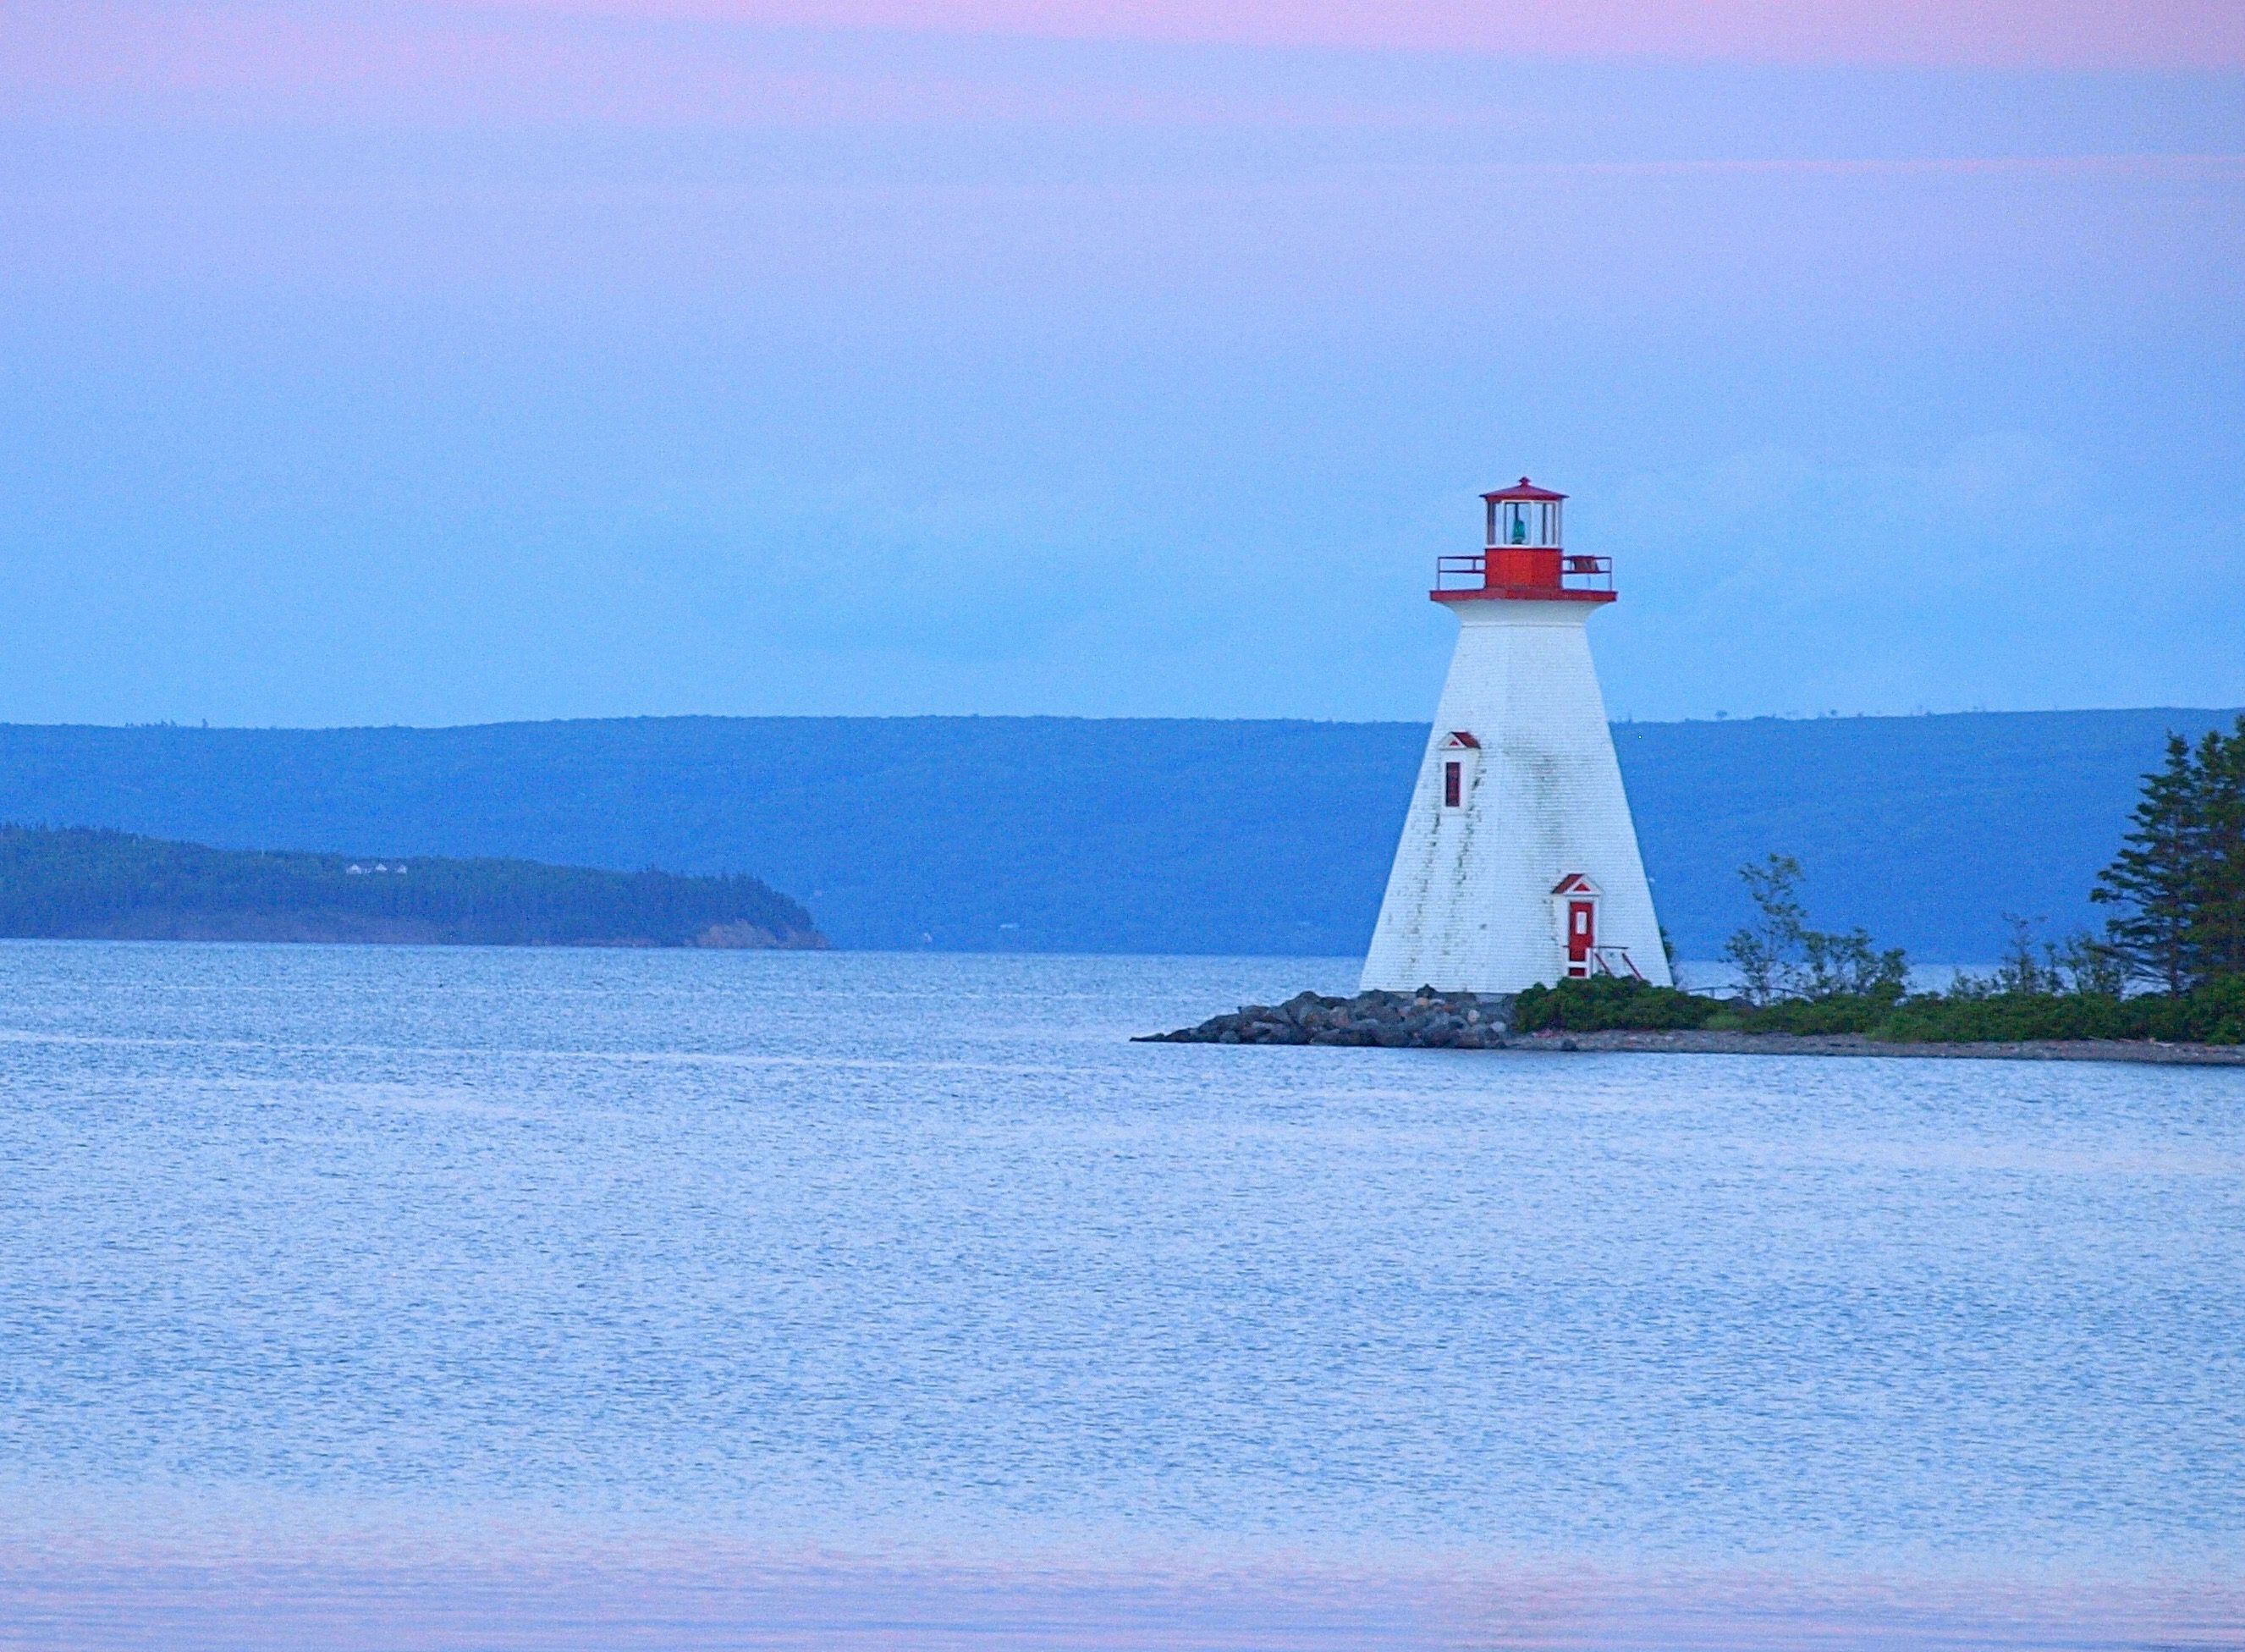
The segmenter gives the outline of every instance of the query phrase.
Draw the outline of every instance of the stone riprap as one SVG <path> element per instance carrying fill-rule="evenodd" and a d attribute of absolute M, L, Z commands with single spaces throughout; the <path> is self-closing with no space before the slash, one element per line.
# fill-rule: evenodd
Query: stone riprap
<path fill-rule="evenodd" d="M 1231 1014 L 1214 1016 L 1197 1026 L 1136 1038 L 1134 1042 L 1150 1042 L 1480 1049 L 1505 1047 L 1512 996 L 1442 993 L 1428 987 L 1416 993 L 1368 991 L 1346 998 L 1323 996 L 1307 990 L 1278 1006 L 1246 1005 Z"/>

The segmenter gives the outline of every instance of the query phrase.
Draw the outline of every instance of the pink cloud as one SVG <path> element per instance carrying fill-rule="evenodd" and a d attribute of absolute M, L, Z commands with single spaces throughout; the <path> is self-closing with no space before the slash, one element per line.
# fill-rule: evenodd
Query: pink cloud
<path fill-rule="evenodd" d="M 1177 122 L 1243 112 L 1191 99 L 966 76 L 919 65 L 906 70 L 849 63 L 790 66 L 770 63 L 753 49 L 709 50 L 692 31 L 653 28 L 621 40 L 581 24 L 593 14 L 555 8 L 426 7 L 399 13 L 379 7 L 316 9 L 302 5 L 170 7 L 129 0 L 28 0 L 12 31 L 0 32 L 0 101 L 76 112 L 187 113 L 248 122 L 271 118 L 399 117 L 438 122 L 517 119 L 730 126 L 1087 119 Z"/>
<path fill-rule="evenodd" d="M 2245 68 L 2245 6 L 2237 0 L 453 0 L 464 10 L 485 8 L 642 17 L 692 17 L 765 24 L 1275 45 L 1340 46 L 1745 62 L 2107 67 Z"/>
<path fill-rule="evenodd" d="M 327 5 L 279 0 L 173 5 L 142 0 L 22 0 L 0 35 L 0 99 L 24 109 L 215 115 L 224 120 L 370 116 L 440 122 L 516 119 L 730 126 L 1049 121 L 1147 125 L 1441 125 L 1502 115 L 1331 83 L 1225 82 L 1024 69 L 1003 53 L 790 51 L 787 32 L 816 25 L 904 32 L 907 45 L 938 44 L 930 31 L 1366 46 L 1385 45 L 1699 60 L 2155 63 L 2245 61 L 2215 24 L 2245 35 L 2245 0 L 2216 15 L 2207 0 L 2176 0 L 2140 10 L 2058 0 L 2039 13 L 2051 29 L 2030 40 L 2022 5 L 1945 6 L 1900 0 L 1881 30 L 1866 6 L 1724 0 L 1687 8 L 1666 0 L 1590 0 L 1578 11 L 1402 0 L 1386 14 L 1356 0 L 1243 0 L 1230 9 L 1164 0 L 1098 6 L 1075 0 L 424 0 L 424 3 Z"/>

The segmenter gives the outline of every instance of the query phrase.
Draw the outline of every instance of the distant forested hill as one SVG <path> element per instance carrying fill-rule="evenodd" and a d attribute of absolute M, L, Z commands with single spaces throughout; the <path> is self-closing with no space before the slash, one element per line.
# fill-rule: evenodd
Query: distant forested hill
<path fill-rule="evenodd" d="M 757 874 L 802 897 L 839 946 L 1034 950 L 1355 953 L 1367 940 L 1426 730 L 1408 724 L 1005 718 L 626 719 L 421 730 L 268 731 L 0 725 L 0 819 L 108 826 L 234 847 L 523 858 L 571 865 Z M 1998 952 L 2006 911 L 2064 926 L 2092 919 L 2085 897 L 2169 727 L 2194 733 L 2233 716 L 2201 710 L 1622 724 L 1615 731 L 1660 911 L 1685 956 L 1710 956 L 1744 914 L 1734 867 L 1774 848 L 1805 861 L 1812 917 L 1828 928 L 1857 923 L 1926 961 L 1990 961 Z"/>
<path fill-rule="evenodd" d="M 656 872 L 621 873 L 506 860 L 397 859 L 216 849 L 104 830 L 25 828 L 0 826 L 0 935 L 16 937 L 432 942 L 466 944 L 770 947 L 822 945 L 804 908 L 749 876 L 683 877 Z"/>

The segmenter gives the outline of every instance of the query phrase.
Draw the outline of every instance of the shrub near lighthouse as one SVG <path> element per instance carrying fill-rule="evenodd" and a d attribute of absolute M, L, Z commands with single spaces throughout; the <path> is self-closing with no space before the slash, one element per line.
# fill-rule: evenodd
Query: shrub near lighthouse
<path fill-rule="evenodd" d="M 1364 989 L 1403 991 L 1422 985 L 1496 995 L 1565 979 L 1611 976 L 1670 985 L 1666 960 L 1587 639 L 1587 619 L 1614 599 L 1608 559 L 1568 553 L 1563 545 L 1563 496 L 1523 479 L 1516 486 L 1484 495 L 1484 547 L 1479 554 L 1439 558 L 1434 599 L 1456 615 L 1460 633 L 1363 971 Z"/>

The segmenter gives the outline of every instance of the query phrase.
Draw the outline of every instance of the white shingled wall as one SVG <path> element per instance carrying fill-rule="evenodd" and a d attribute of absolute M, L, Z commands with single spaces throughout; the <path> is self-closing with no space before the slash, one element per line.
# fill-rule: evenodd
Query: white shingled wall
<path fill-rule="evenodd" d="M 1599 604 L 1483 599 L 1452 604 L 1462 627 L 1361 979 L 1365 989 L 1408 990 L 1427 983 L 1450 991 L 1509 992 L 1565 976 L 1565 947 L 1551 889 L 1568 873 L 1583 873 L 1599 887 L 1598 943 L 1624 948 L 1644 977 L 1658 985 L 1672 982 L 1586 636 L 1586 620 Z M 1444 744 L 1454 730 L 1474 734 L 1482 747 L 1465 770 L 1468 787 L 1460 809 L 1443 807 Z"/>

